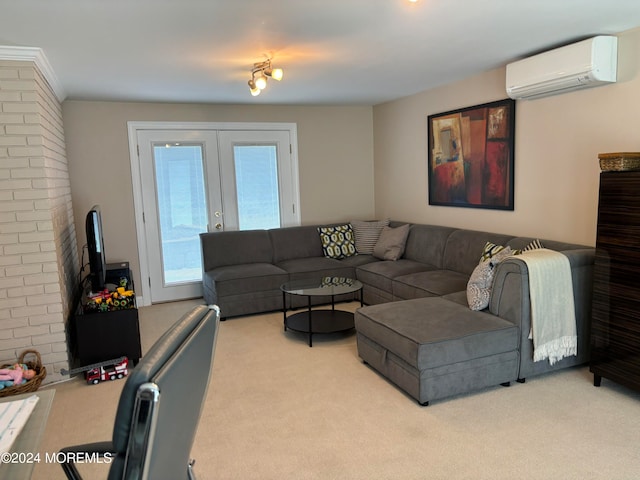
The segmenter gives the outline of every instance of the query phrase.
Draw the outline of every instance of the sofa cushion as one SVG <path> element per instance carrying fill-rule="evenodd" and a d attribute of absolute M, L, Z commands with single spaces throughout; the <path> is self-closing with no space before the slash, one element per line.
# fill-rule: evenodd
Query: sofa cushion
<path fill-rule="evenodd" d="M 395 261 L 378 261 L 359 266 L 356 270 L 357 278 L 366 284 L 391 294 L 392 290 L 392 280 L 396 277 L 413 273 L 430 270 L 434 270 L 435 267 L 411 260 L 403 259 Z"/>
<path fill-rule="evenodd" d="M 273 259 L 272 255 L 271 240 L 266 230 L 245 230 L 243 231 L 228 231 L 217 233 L 204 233 L 200 234 L 203 262 L 203 271 L 208 271 L 219 266 L 256 263 L 271 263 Z"/>
<path fill-rule="evenodd" d="M 481 255 L 487 242 L 491 242 L 497 245 L 506 245 L 509 240 L 513 238 L 512 236 L 479 231 L 465 230 L 456 230 L 448 237 L 443 258 L 443 268 L 465 274 L 470 276 L 473 271 L 478 264 Z"/>
<path fill-rule="evenodd" d="M 308 258 L 302 258 L 285 260 L 275 265 L 289 274 L 289 280 L 306 279 L 319 279 L 326 276 L 337 276 L 342 277 L 355 278 L 355 268 L 339 260 L 323 257 L 310 257 Z"/>
<path fill-rule="evenodd" d="M 468 276 L 460 273 L 447 270 L 436 269 L 436 270 L 427 271 L 409 274 L 396 277 L 392 282 L 392 286 L 394 298 L 405 299 L 421 298 L 431 296 L 440 296 L 467 289 Z"/>
<path fill-rule="evenodd" d="M 476 312 L 463 305 L 440 297 L 429 297 L 364 307 L 355 311 L 355 327 L 358 333 L 367 337 L 401 358 L 410 365 L 420 370 L 428 369 L 517 350 L 519 341 L 517 328 L 513 323 L 486 312 Z"/>
<path fill-rule="evenodd" d="M 444 295 L 441 297 L 443 298 L 453 302 L 457 303 L 466 307 L 468 304 L 466 296 L 466 290 L 461 290 L 463 291 L 460 291 Z"/>
<path fill-rule="evenodd" d="M 355 240 L 352 228 L 350 224 L 324 227 L 318 227 L 323 252 L 325 257 L 330 258 L 339 259 L 354 255 L 356 254 Z"/>
<path fill-rule="evenodd" d="M 432 265 L 438 268 L 443 268 L 443 258 L 446 244 L 449 237 L 456 229 L 451 227 L 446 227 L 430 225 L 421 225 L 416 224 L 411 225 L 405 248 L 404 258 Z"/>
<path fill-rule="evenodd" d="M 284 260 L 295 258 L 318 257 L 323 257 L 322 247 L 316 226 L 297 226 L 293 227 L 277 228 L 268 230 L 273 250 L 273 263 L 277 263 Z"/>
<path fill-rule="evenodd" d="M 410 225 L 406 224 L 395 228 L 388 227 L 384 227 L 377 242 L 374 247 L 373 254 L 378 259 L 395 261 L 402 257 L 405 250 L 406 241 L 408 236 Z"/>
<path fill-rule="evenodd" d="M 222 266 L 206 272 L 207 278 L 215 282 L 215 291 L 218 296 L 234 295 L 269 290 L 279 289 L 281 285 L 289 279 L 287 272 L 280 268 L 271 264 L 261 263 L 254 263 L 250 264 L 246 264 Z"/>
<path fill-rule="evenodd" d="M 353 267 L 357 267 L 363 265 L 374 262 L 382 261 L 376 258 L 372 255 L 362 254 L 359 254 L 352 256 L 341 259 L 339 261 L 345 265 L 348 265 Z"/>
<path fill-rule="evenodd" d="M 352 220 L 351 223 L 355 238 L 356 251 L 359 255 L 366 254 L 372 254 L 374 248 L 384 227 L 389 225 L 390 220 L 387 219 L 379 221 L 368 221 Z"/>

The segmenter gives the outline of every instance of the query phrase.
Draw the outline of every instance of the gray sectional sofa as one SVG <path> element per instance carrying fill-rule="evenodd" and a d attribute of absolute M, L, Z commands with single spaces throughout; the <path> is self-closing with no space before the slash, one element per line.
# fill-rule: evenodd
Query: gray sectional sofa
<path fill-rule="evenodd" d="M 282 309 L 282 293 L 279 286 L 291 280 L 315 279 L 327 276 L 356 278 L 355 270 L 358 265 L 375 260 L 370 256 L 355 255 L 341 260 L 325 257 L 316 225 L 265 230 L 233 231 L 201 234 L 204 298 L 206 302 L 220 306 L 222 318 L 227 318 Z M 292 297 L 292 308 L 302 307 L 304 298 Z M 316 303 L 328 303 L 330 299 L 317 298 Z M 352 296 L 340 298 L 336 300 L 349 300 Z"/>
<path fill-rule="evenodd" d="M 535 239 L 502 234 L 431 225 L 412 224 L 410 228 L 402 257 L 395 261 L 381 260 L 370 254 L 350 256 L 342 259 L 325 258 L 316 225 L 268 230 L 201 234 L 204 270 L 203 275 L 205 302 L 219 305 L 224 318 L 281 309 L 282 301 L 281 284 L 288 280 L 329 276 L 342 276 L 356 278 L 363 283 L 363 298 L 366 305 L 355 312 L 355 321 L 358 353 L 363 361 L 425 406 L 433 400 L 518 380 L 522 383 L 527 377 L 587 362 L 589 357 L 589 333 L 592 277 L 595 249 L 591 247 L 541 239 L 544 248 L 561 252 L 568 258 L 572 277 L 578 341 L 578 355 L 566 357 L 553 365 L 545 361 L 533 362 L 533 345 L 529 337 L 531 327 L 528 272 L 527 264 L 516 256 L 507 258 L 496 266 L 489 306 L 480 312 L 469 309 L 466 292 L 469 279 L 487 242 L 522 249 Z M 398 226 L 404 222 L 392 222 L 391 227 Z"/>

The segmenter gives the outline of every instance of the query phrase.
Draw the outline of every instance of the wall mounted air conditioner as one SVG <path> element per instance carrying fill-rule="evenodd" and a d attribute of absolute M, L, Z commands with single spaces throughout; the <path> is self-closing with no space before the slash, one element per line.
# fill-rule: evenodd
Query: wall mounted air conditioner
<path fill-rule="evenodd" d="M 597 36 L 586 40 L 542 53 L 507 65 L 506 70 L 506 87 L 508 96 L 514 99 L 532 99 L 605 84 L 616 82 L 617 62 L 617 36 Z"/>

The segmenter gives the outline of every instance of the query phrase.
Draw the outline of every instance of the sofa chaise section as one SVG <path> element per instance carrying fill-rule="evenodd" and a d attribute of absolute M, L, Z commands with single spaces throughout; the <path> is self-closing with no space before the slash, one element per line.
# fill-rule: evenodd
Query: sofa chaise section
<path fill-rule="evenodd" d="M 471 311 L 467 306 L 439 297 L 423 298 L 382 304 L 359 309 L 355 313 L 358 353 L 363 360 L 422 404 L 427 405 L 430 401 L 482 388 L 510 382 L 517 379 L 518 367 L 518 328 L 513 323 L 486 312 Z"/>
<path fill-rule="evenodd" d="M 543 247 L 561 252 L 568 258 L 571 270 L 579 354 L 565 358 L 553 364 L 547 361 L 533 362 L 534 343 L 529 337 L 531 322 L 528 269 L 526 263 L 513 255 L 496 266 L 489 306 L 481 311 L 471 311 L 467 299 L 466 284 L 487 242 L 522 250 L 536 239 L 460 229 L 449 233 L 439 267 L 396 277 L 390 280 L 394 302 L 363 307 L 356 311 L 357 348 L 359 357 L 422 404 L 440 398 L 514 380 L 522 382 L 528 377 L 586 363 L 589 358 L 589 333 L 592 279 L 595 250 L 590 247 L 548 240 L 541 240 Z M 451 329 L 448 336 L 435 333 L 442 329 L 441 321 L 446 321 Z M 504 343 L 506 330 L 517 337 L 515 348 L 510 342 Z M 439 351 L 438 355 L 420 355 L 425 350 L 431 352 Z M 404 295 L 414 295 L 406 300 L 399 300 Z"/>

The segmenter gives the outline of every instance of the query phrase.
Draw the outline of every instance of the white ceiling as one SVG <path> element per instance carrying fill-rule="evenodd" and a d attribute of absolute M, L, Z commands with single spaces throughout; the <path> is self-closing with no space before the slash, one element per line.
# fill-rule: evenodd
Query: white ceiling
<path fill-rule="evenodd" d="M 221 103 L 303 104 L 377 104 L 455 81 L 531 54 L 599 34 L 613 34 L 640 26 L 640 0 L 420 0 L 414 4 L 404 0 L 0 0 L 0 46 L 41 47 L 68 99 Z M 269 57 L 286 71 L 282 82 L 271 81 L 260 97 L 251 97 L 247 85 L 252 64 Z"/>

